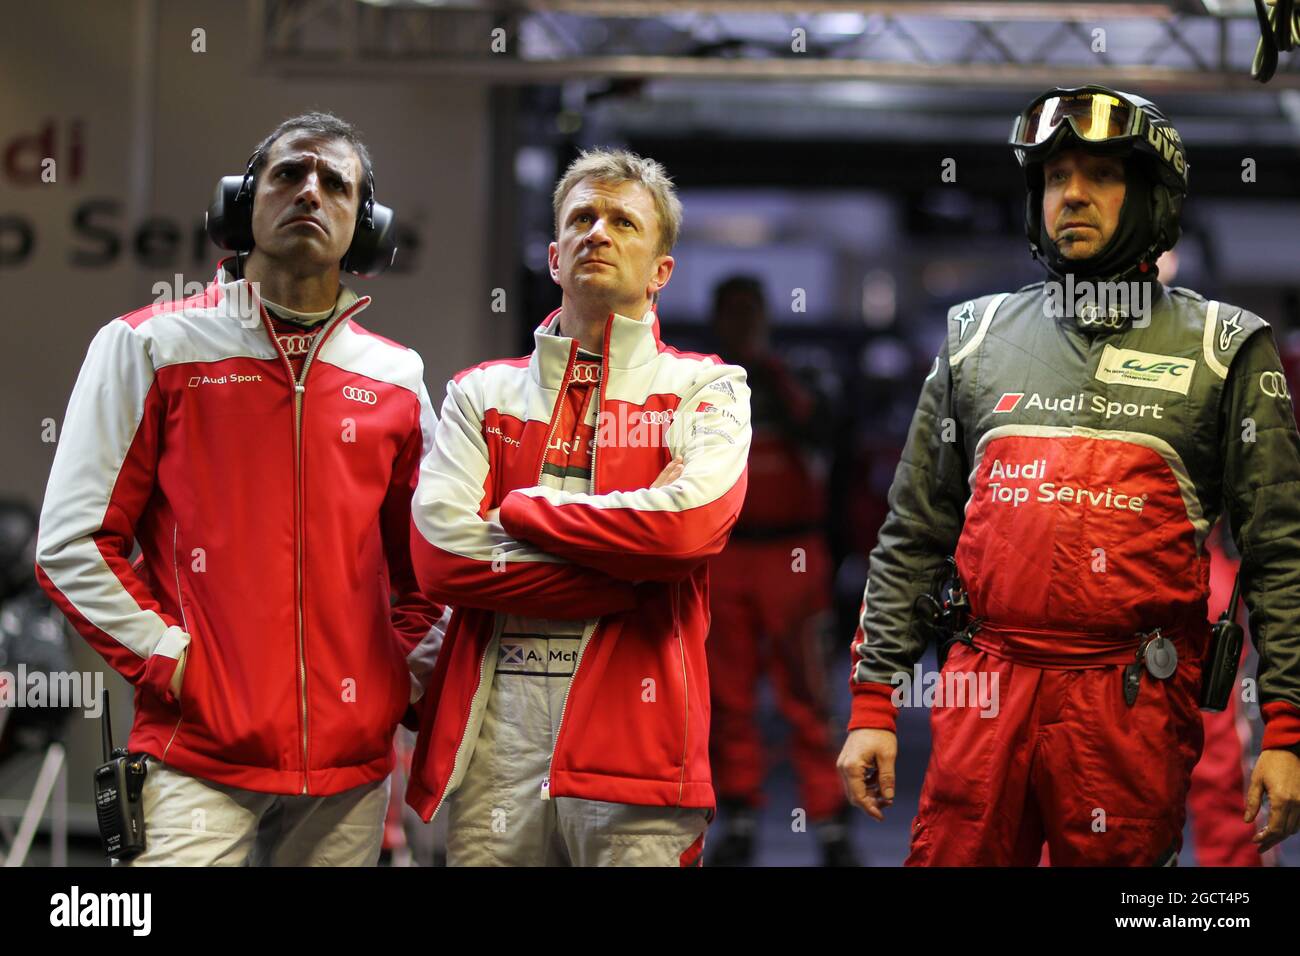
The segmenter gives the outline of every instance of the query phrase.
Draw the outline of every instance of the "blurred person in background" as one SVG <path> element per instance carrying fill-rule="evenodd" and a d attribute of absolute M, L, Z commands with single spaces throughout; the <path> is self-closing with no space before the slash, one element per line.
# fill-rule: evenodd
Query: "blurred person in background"
<path fill-rule="evenodd" d="M 38 750 L 62 738 L 65 724 L 76 708 L 91 716 L 99 713 L 100 700 L 89 698 L 103 686 L 92 687 L 80 679 L 76 684 L 82 689 L 82 700 L 78 702 L 57 691 L 56 675 L 72 674 L 73 665 L 63 616 L 41 589 L 32 573 L 39 516 L 28 502 L 17 499 L 0 499 L 0 764 L 18 750 Z M 39 706 L 28 703 L 24 691 L 36 687 L 32 675 L 47 677 Z M 28 688 L 18 686 L 26 677 Z"/>
<path fill-rule="evenodd" d="M 1198 866 L 1254 867 L 1277 863 L 1277 848 L 1260 855 L 1253 840 L 1254 828 L 1245 818 L 1247 786 L 1251 773 L 1251 754 L 1254 749 L 1256 731 L 1241 693 L 1232 693 L 1223 712 L 1202 712 L 1204 743 L 1202 754 L 1192 772 L 1187 799 L 1192 844 Z M 1225 520 L 1221 520 L 1206 544 L 1211 563 L 1208 611 L 1212 620 L 1218 620 L 1228 606 L 1241 562 Z M 1244 607 L 1238 607 L 1238 623 L 1249 626 Z M 1244 673 L 1250 649 L 1245 648 L 1240 663 Z"/>
<path fill-rule="evenodd" d="M 853 711 L 839 766 L 852 801 L 877 820 L 894 799 L 899 674 L 911 675 L 930 637 L 922 597 L 941 591 L 954 551 L 957 588 L 968 612 L 946 629 L 942 688 L 979 686 L 993 693 L 936 701 L 930 712 L 933 744 L 907 862 L 913 865 L 1034 865 L 1046 844 L 1052 865 L 1170 865 L 1181 848 L 1189 779 L 1202 748 L 1201 667 L 1210 638 L 1208 537 L 1219 514 L 1227 512 L 1243 562 L 1244 593 L 1259 659 L 1258 689 L 1266 729 L 1245 801 L 1248 823 L 1268 801 L 1267 819 L 1251 839 L 1262 853 L 1300 829 L 1300 539 L 1300 442 L 1276 344 L 1266 322 L 1243 309 L 1159 284 L 1155 262 L 1177 240 L 1188 171 L 1182 138 L 1152 102 L 1130 94 L 1092 86 L 1046 92 L 1017 118 L 1010 141 L 1027 177 L 1026 236 L 1049 281 L 959 305 L 950 311 L 947 336 L 924 387 L 890 496 L 890 511 L 871 561 L 859 630 L 853 642 Z"/>
<path fill-rule="evenodd" d="M 1277 849 L 1260 854 L 1252 842 L 1254 829 L 1245 819 L 1246 783 L 1250 776 L 1252 752 L 1259 736 L 1258 720 L 1252 721 L 1250 710 L 1235 693 L 1228 697 L 1227 707 L 1221 712 L 1202 711 L 1204 742 L 1201 756 L 1191 774 L 1187 800 L 1192 845 L 1198 865 L 1254 867 L 1277 862 Z M 1211 564 L 1208 608 L 1211 620 L 1217 620 L 1228 606 L 1241 561 L 1223 518 L 1205 543 Z M 1180 264 L 1178 252 L 1170 248 L 1160 256 L 1156 263 L 1162 283 L 1169 286 L 1175 283 Z M 1239 606 L 1236 620 L 1244 627 L 1249 626 L 1245 609 Z M 1244 670 L 1251 655 L 1246 647 L 1239 663 Z"/>
<path fill-rule="evenodd" d="M 832 420 L 825 401 L 810 383 L 800 379 L 770 346 L 767 307 L 761 282 L 751 276 L 736 276 L 723 281 L 714 292 L 712 330 L 720 356 L 746 368 L 750 388 L 753 437 L 749 460 L 749 485 L 744 506 L 727 548 L 710 562 L 710 627 L 707 645 L 713 716 L 710 753 L 715 785 L 724 814 L 711 865 L 736 866 L 752 865 L 763 783 L 768 763 L 757 721 L 757 691 L 762 674 L 770 676 L 778 704 L 791 729 L 791 755 L 799 784 L 799 796 L 810 830 L 817 836 L 820 862 L 828 866 L 857 865 L 849 837 L 849 810 L 835 767 L 836 744 L 831 731 L 827 690 L 819 639 L 830 609 L 830 561 L 825 535 L 825 488 L 810 457 L 829 443 Z"/>
<path fill-rule="evenodd" d="M 1279 862 L 1277 849 L 1257 854 L 1251 825 L 1243 820 L 1246 790 L 1252 766 L 1250 757 L 1260 733 L 1257 706 L 1247 706 L 1236 693 L 1229 698 L 1229 708 L 1219 713 L 1204 712 L 1205 749 L 1192 775 L 1188 798 L 1192 839 L 1198 864 L 1205 866 L 1247 866 L 1272 865 Z M 1212 559 L 1209 610 L 1215 620 L 1228 605 L 1241 559 L 1223 521 L 1209 542 Z M 1300 409 L 1295 408 L 1294 396 L 1300 388 L 1300 343 L 1292 325 L 1292 332 L 1279 343 L 1293 409 L 1300 417 Z M 1292 295 L 1286 302 L 1294 322 L 1296 300 Z M 1238 619 L 1244 625 L 1249 625 L 1245 607 L 1239 608 Z M 1246 674 L 1250 653 L 1242 654 L 1242 672 Z"/>
<path fill-rule="evenodd" d="M 340 283 L 342 268 L 382 271 L 375 228 L 370 155 L 352 126 L 329 114 L 309 113 L 284 121 L 260 143 L 232 197 L 219 191 L 208 221 L 227 248 L 238 249 L 200 295 L 138 309 L 111 321 L 93 339 L 68 405 L 41 513 L 36 569 L 41 583 L 89 644 L 135 688 L 135 716 L 127 749 L 149 755 L 142 797 L 147 847 L 132 863 L 139 865 L 374 865 L 380 852 L 395 727 L 419 692 L 441 639 L 444 609 L 419 592 L 410 555 L 410 500 L 434 421 L 419 355 L 362 327 L 355 319 L 371 302 Z"/>

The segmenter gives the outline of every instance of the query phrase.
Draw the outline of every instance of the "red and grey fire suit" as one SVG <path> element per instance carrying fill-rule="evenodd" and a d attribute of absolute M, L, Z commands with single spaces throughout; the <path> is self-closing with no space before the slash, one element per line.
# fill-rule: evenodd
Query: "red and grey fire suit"
<path fill-rule="evenodd" d="M 890 511 L 871 559 L 860 629 L 853 644 L 851 728 L 893 728 L 898 703 L 917 700 L 904 691 L 926 644 L 916 598 L 929 589 L 953 550 L 975 622 L 966 642 L 954 643 L 934 690 L 947 692 L 931 714 L 933 745 L 909 864 L 1034 864 L 1046 840 L 1053 864 L 1155 864 L 1173 859 L 1180 846 L 1189 776 L 1202 747 L 1201 719 L 1196 700 L 1208 627 L 1209 562 L 1204 543 L 1225 508 L 1244 561 L 1244 593 L 1259 659 L 1258 684 L 1265 725 L 1263 748 L 1293 748 L 1300 740 L 1300 445 L 1276 346 L 1264 320 L 1241 309 L 1156 284 L 1148 317 L 1137 321 L 1077 318 L 1042 283 L 957 306 L 949 314 L 947 339 L 924 386 L 890 496 Z M 1137 698 L 1126 700 L 1124 671 L 1156 628 L 1177 650 L 1178 666 L 1165 680 L 1139 669 Z M 995 706 L 965 706 L 964 695 L 978 681 Z"/>
<path fill-rule="evenodd" d="M 823 529 L 825 498 L 822 482 L 811 467 L 801 439 L 828 419 L 814 392 L 799 381 L 776 355 L 745 362 L 751 391 L 753 439 L 749 457 L 749 484 L 745 503 L 727 548 L 710 562 L 711 625 L 707 645 L 713 716 L 710 753 L 718 797 L 755 807 L 761 803 L 765 759 L 756 718 L 756 691 L 761 670 L 769 670 L 781 712 L 791 724 L 791 757 L 799 779 L 801 804 L 812 821 L 829 819 L 844 807 L 827 716 L 827 694 L 815 628 L 830 604 L 830 560 Z"/>

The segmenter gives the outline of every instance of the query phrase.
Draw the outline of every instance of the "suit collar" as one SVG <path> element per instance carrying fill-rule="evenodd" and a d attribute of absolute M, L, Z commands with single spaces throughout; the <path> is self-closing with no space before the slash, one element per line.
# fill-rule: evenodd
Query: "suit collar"
<path fill-rule="evenodd" d="M 613 313 L 608 316 L 602 351 L 602 365 L 608 370 L 637 368 L 651 362 L 660 351 L 659 323 L 657 313 L 650 309 L 640 320 Z M 559 389 L 578 350 L 578 340 L 560 334 L 559 316 L 561 310 L 557 309 L 547 316 L 534 331 L 535 347 L 530 363 L 535 380 L 545 388 Z"/>

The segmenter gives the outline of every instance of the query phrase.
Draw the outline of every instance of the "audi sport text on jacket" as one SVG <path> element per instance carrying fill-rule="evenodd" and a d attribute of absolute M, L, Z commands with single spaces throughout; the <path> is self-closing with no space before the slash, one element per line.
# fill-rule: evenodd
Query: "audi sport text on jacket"
<path fill-rule="evenodd" d="M 413 509 L 415 562 L 421 583 L 435 599 L 455 602 L 447 636 L 425 698 L 408 800 L 427 821 L 459 783 L 469 763 L 497 661 L 488 652 L 507 615 L 586 621 L 543 793 L 642 805 L 712 807 L 713 797 L 708 766 L 709 705 L 704 643 L 708 628 L 707 558 L 722 549 L 743 503 L 749 434 L 749 394 L 743 370 L 712 357 L 677 352 L 659 342 L 657 317 L 651 311 L 640 321 L 611 314 L 604 339 L 590 494 L 541 486 L 542 464 L 578 360 L 578 341 L 556 334 L 558 311 L 535 332 L 536 349 L 530 357 L 485 363 L 459 374 L 449 385 L 432 450 L 422 465 Z M 675 454 L 684 457 L 685 473 L 669 487 L 649 488 Z M 499 507 L 499 524 L 484 518 Z"/>
<path fill-rule="evenodd" d="M 36 571 L 43 586 L 89 643 L 135 687 L 135 718 L 128 747 L 210 781 L 265 792 L 329 795 L 381 779 L 391 771 L 391 736 L 413 693 L 406 655 L 422 658 L 439 641 L 441 609 L 418 592 L 409 552 L 410 497 L 434 421 L 416 353 L 362 329 L 353 319 L 371 300 L 350 293 L 312 343 L 296 385 L 288 357 L 249 285 L 220 271 L 202 295 L 137 311 L 110 322 L 95 336 L 71 397 L 52 468 L 41 518 Z M 168 690 L 179 656 L 189 647 L 179 701 Z M 140 544 L 141 559 L 130 564 L 133 540 Z"/>

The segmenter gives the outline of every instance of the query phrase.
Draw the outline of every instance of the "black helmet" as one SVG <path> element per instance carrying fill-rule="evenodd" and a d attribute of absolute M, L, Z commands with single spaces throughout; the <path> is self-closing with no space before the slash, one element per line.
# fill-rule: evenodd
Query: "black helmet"
<path fill-rule="evenodd" d="M 1188 190 L 1188 165 L 1182 138 L 1154 103 L 1142 97 L 1096 85 L 1070 89 L 1054 89 L 1036 98 L 1015 120 L 1009 142 L 1025 172 L 1028 189 L 1025 223 L 1032 253 L 1054 274 L 1072 273 L 1103 278 L 1117 278 L 1135 270 L 1148 271 L 1162 252 L 1173 247 L 1179 237 L 1182 204 Z M 1116 232 L 1106 247 L 1091 259 L 1067 260 L 1049 239 L 1042 221 L 1043 165 L 1049 157 L 1067 146 L 1081 147 L 1091 152 L 1125 157 L 1128 188 Z"/>

